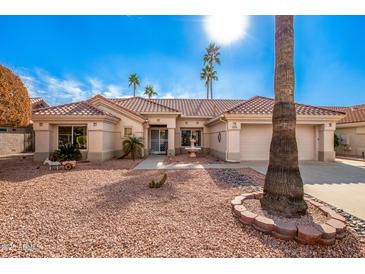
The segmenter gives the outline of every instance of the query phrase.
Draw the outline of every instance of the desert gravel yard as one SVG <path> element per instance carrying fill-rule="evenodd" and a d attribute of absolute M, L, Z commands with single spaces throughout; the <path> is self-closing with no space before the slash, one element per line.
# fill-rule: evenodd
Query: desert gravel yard
<path fill-rule="evenodd" d="M 157 170 L 130 170 L 137 163 L 130 160 L 112 160 L 99 165 L 81 162 L 73 171 L 51 171 L 32 162 L 30 158 L 0 160 L 0 257 L 7 257 L 365 257 L 365 246 L 359 242 L 355 235 L 349 232 L 344 239 L 336 241 L 336 245 L 328 247 L 299 245 L 294 241 L 284 242 L 240 224 L 231 214 L 231 199 L 243 192 L 243 188 L 251 191 L 252 186 L 240 186 L 224 182 L 224 173 L 217 173 L 213 170 L 196 169 L 192 170 L 167 170 L 168 182 L 160 189 L 149 189 L 148 184 L 151 179 L 158 179 L 163 171 Z"/>

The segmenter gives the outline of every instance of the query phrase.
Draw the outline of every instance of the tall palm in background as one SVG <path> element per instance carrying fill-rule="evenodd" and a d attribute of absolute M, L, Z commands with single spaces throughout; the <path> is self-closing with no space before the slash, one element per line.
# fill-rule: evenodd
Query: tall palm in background
<path fill-rule="evenodd" d="M 210 67 L 207 64 L 202 70 L 200 74 L 200 79 L 205 81 L 205 85 L 207 89 L 207 99 L 209 99 L 210 85 L 211 79 L 216 80 L 218 80 L 217 73 L 218 72 L 214 71 L 212 72 Z"/>
<path fill-rule="evenodd" d="M 154 89 L 153 86 L 149 85 L 145 87 L 145 90 L 144 95 L 147 95 L 150 100 L 153 96 L 154 96 L 158 94 Z"/>
<path fill-rule="evenodd" d="M 270 212 L 289 217 L 306 214 L 307 206 L 304 200 L 303 184 L 298 165 L 298 154 L 295 131 L 296 129 L 296 109 L 294 101 L 294 66 L 293 62 L 294 52 L 294 39 L 293 16 L 275 16 L 275 70 L 274 83 L 275 101 L 272 120 L 273 128 L 273 132 L 270 150 L 270 156 L 268 170 L 265 179 L 264 190 L 264 194 L 261 200 L 261 206 Z"/>
<path fill-rule="evenodd" d="M 220 64 L 220 47 L 218 46 L 214 43 L 210 43 L 208 47 L 207 49 L 206 47 L 206 52 L 203 58 L 204 62 L 204 64 L 209 66 L 211 73 L 211 75 L 215 74 L 217 77 L 217 73 L 214 69 L 214 65 L 216 64 Z M 210 92 L 210 96 L 212 100 L 213 98 L 213 80 L 217 80 L 218 78 L 215 79 L 212 77 L 209 80 Z"/>
<path fill-rule="evenodd" d="M 138 75 L 136 73 L 132 73 L 129 77 L 129 88 L 132 84 L 133 85 L 134 93 L 134 98 L 136 95 L 136 90 L 137 86 L 141 85 L 140 84 L 140 81 Z"/>

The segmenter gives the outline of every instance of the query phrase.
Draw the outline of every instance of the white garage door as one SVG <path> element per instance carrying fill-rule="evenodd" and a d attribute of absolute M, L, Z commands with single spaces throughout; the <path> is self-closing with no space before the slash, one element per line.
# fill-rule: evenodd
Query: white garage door
<path fill-rule="evenodd" d="M 269 153 L 272 134 L 272 125 L 248 125 L 246 124 L 242 126 L 241 133 L 240 149 L 241 153 L 241 160 L 269 160 Z M 315 130 L 314 126 L 304 125 L 298 125 L 296 131 L 298 148 L 298 152 L 299 160 L 315 160 Z"/>

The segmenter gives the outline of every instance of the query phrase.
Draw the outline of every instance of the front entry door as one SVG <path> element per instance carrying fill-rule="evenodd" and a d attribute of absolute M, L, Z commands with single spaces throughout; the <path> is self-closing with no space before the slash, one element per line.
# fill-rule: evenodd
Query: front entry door
<path fill-rule="evenodd" d="M 168 146 L 168 129 L 158 128 L 156 129 L 151 129 L 151 153 L 156 154 L 166 154 Z"/>

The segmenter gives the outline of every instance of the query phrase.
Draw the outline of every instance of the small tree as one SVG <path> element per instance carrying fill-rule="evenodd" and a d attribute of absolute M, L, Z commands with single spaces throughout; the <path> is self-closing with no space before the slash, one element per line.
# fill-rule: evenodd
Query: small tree
<path fill-rule="evenodd" d="M 134 136 L 130 136 L 125 139 L 122 144 L 124 154 L 118 159 L 122 159 L 129 155 L 130 153 L 133 160 L 137 157 L 141 157 L 142 155 L 143 148 L 144 146 L 142 138 Z"/>
<path fill-rule="evenodd" d="M 0 66 L 0 126 L 19 127 L 24 127 L 28 126 L 31 116 L 32 108 L 28 94 L 27 90 L 20 78 L 14 74 L 11 70 L 1 65 Z"/>

